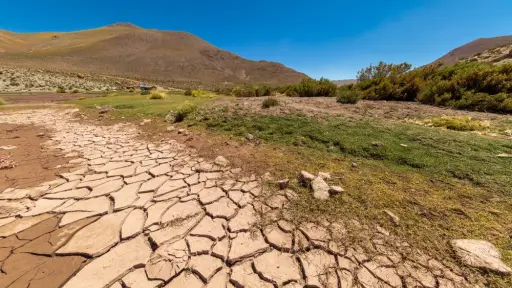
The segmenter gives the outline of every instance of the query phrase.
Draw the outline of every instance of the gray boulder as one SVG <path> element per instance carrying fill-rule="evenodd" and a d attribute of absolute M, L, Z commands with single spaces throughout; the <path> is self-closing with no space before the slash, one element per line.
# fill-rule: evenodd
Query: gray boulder
<path fill-rule="evenodd" d="M 482 240 L 464 239 L 451 240 L 451 245 L 459 259 L 465 264 L 473 267 L 491 271 L 504 275 L 510 275 L 512 271 L 501 259 L 501 255 L 498 249 L 494 245 L 487 241 Z"/>

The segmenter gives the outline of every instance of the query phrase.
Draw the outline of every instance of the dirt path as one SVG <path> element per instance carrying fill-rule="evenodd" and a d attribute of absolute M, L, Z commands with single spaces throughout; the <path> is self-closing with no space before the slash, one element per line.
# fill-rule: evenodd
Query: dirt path
<path fill-rule="evenodd" d="M 240 169 L 215 164 L 200 158 L 184 146 L 172 141 L 157 145 L 136 140 L 137 128 L 127 125 L 100 127 L 80 124 L 72 120 L 72 110 L 33 110 L 26 113 L 0 113 L 0 122 L 21 125 L 38 124 L 54 130 L 47 147 L 62 149 L 63 154 L 77 152 L 81 157 L 68 162 L 76 167 L 55 180 L 24 189 L 6 189 L 0 196 L 0 287 L 226 287 L 402 287 L 474 287 L 479 278 L 465 270 L 412 249 L 380 227 L 362 227 L 367 243 L 353 243 L 343 238 L 345 228 L 343 223 L 294 223 L 285 208 L 297 195 L 291 189 L 269 193 L 255 176 L 242 177 Z M 400 249 L 385 244 L 395 242 Z"/>

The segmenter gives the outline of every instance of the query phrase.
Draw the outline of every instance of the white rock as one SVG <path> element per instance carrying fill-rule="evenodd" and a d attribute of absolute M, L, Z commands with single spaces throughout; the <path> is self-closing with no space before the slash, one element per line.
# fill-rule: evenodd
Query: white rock
<path fill-rule="evenodd" d="M 311 188 L 313 193 L 313 197 L 317 199 L 324 200 L 330 199 L 329 198 L 330 194 L 329 193 L 330 186 L 321 178 L 320 177 L 316 177 L 311 183 Z"/>
<path fill-rule="evenodd" d="M 461 239 L 456 240 L 452 240 L 451 244 L 455 252 L 462 262 L 466 265 L 486 270 L 489 270 L 504 275 L 510 275 L 512 271 L 501 259 L 501 255 L 498 249 L 494 245 L 489 242 L 483 240 Z"/>

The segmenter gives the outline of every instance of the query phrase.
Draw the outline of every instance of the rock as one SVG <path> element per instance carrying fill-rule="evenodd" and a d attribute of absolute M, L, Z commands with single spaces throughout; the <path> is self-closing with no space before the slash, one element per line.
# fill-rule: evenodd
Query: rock
<path fill-rule="evenodd" d="M 215 160 L 214 162 L 217 166 L 218 165 L 222 167 L 225 167 L 229 165 L 230 163 L 227 159 L 222 156 L 218 156 Z"/>
<path fill-rule="evenodd" d="M 280 189 L 283 190 L 287 188 L 289 184 L 290 179 L 289 181 L 289 179 L 282 179 L 284 180 L 280 180 L 276 183 L 278 183 Z"/>
<path fill-rule="evenodd" d="M 149 119 L 143 119 L 143 121 L 138 125 L 143 126 L 146 124 L 151 122 L 153 120 Z"/>
<path fill-rule="evenodd" d="M 245 138 L 249 141 L 253 141 L 255 137 L 251 134 L 249 133 L 248 132 L 245 136 Z"/>
<path fill-rule="evenodd" d="M 319 172 L 318 175 L 318 177 L 322 178 L 324 180 L 329 180 L 331 179 L 331 175 L 329 173 L 323 172 Z"/>
<path fill-rule="evenodd" d="M 469 266 L 492 271 L 504 275 L 510 275 L 512 271 L 501 259 L 501 255 L 498 249 L 491 243 L 483 240 L 463 239 L 451 240 L 451 244 L 456 254 L 463 263 Z"/>
<path fill-rule="evenodd" d="M 101 287 L 105 287 L 118 277 L 133 267 L 144 265 L 149 259 L 152 251 L 149 245 L 143 237 L 142 235 L 133 239 L 123 243 L 112 249 L 109 252 L 98 258 L 93 260 L 64 285 L 63 288 L 80 288 Z"/>
<path fill-rule="evenodd" d="M 41 137 L 45 136 L 45 133 L 44 132 L 40 132 L 36 134 L 37 137 Z"/>
<path fill-rule="evenodd" d="M 394 225 L 398 226 L 400 223 L 400 218 L 394 214 L 392 212 L 388 210 L 384 210 L 384 211 L 390 218 Z"/>
<path fill-rule="evenodd" d="M 176 122 L 176 113 L 175 111 L 171 111 L 166 115 L 164 120 L 167 122 L 173 123 Z M 174 126 L 169 126 L 172 127 L 174 128 Z"/>
<path fill-rule="evenodd" d="M 497 157 L 504 158 L 512 158 L 512 154 L 503 153 L 498 155 L 497 156 Z"/>
<path fill-rule="evenodd" d="M 329 193 L 329 194 L 334 196 L 337 195 L 338 195 L 344 192 L 344 189 L 338 186 L 330 186 Z"/>
<path fill-rule="evenodd" d="M 182 134 L 187 135 L 188 133 L 188 131 L 187 130 L 182 128 L 183 129 L 179 129 L 178 132 L 178 134 Z"/>
<path fill-rule="evenodd" d="M 170 132 L 175 130 L 176 128 L 173 126 L 169 126 L 165 129 Z"/>
<path fill-rule="evenodd" d="M 405 148 L 409 146 L 405 144 L 400 144 L 400 146 Z"/>
<path fill-rule="evenodd" d="M 315 176 L 311 174 L 310 173 L 305 171 L 301 171 L 299 175 L 299 183 L 300 183 L 304 186 L 309 186 L 309 185 L 315 178 Z"/>
<path fill-rule="evenodd" d="M 113 110 L 115 109 L 111 106 L 102 106 L 104 107 L 100 108 L 99 114 L 103 114 L 107 113 L 112 110 Z"/>
<path fill-rule="evenodd" d="M 357 168 L 358 166 L 359 165 L 355 162 L 352 162 L 351 166 L 353 167 L 351 168 Z"/>
<path fill-rule="evenodd" d="M 311 183 L 311 188 L 313 193 L 313 197 L 317 199 L 324 200 L 330 199 L 329 198 L 330 194 L 329 193 L 330 188 L 328 184 L 321 178 L 320 177 L 316 177 Z"/>
<path fill-rule="evenodd" d="M 265 181 L 272 181 L 275 179 L 271 176 L 273 175 L 269 172 L 267 172 L 262 176 L 262 180 Z"/>

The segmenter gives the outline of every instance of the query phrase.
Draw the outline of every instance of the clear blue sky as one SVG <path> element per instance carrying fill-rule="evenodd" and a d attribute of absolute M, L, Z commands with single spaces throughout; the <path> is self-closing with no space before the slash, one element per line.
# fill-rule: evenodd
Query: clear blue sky
<path fill-rule="evenodd" d="M 314 1 L 296 0 L 191 0 L 187 1 L 157 0 L 136 1 L 130 0 L 91 0 L 83 1 L 55 0 L 49 1 L 26 0 L 22 1 L 8 1 L 0 18 L 0 29 L 19 32 L 56 31 L 69 31 L 99 27 L 116 22 L 131 22 L 141 27 L 190 32 L 210 42 L 216 46 L 238 54 L 248 59 L 277 61 L 317 78 L 323 76 L 332 79 L 352 79 L 360 68 L 379 61 L 396 62 L 406 61 L 416 66 L 431 62 L 456 47 L 478 38 L 512 34 L 512 0 L 506 0 L 357 0 L 318 0 Z"/>

